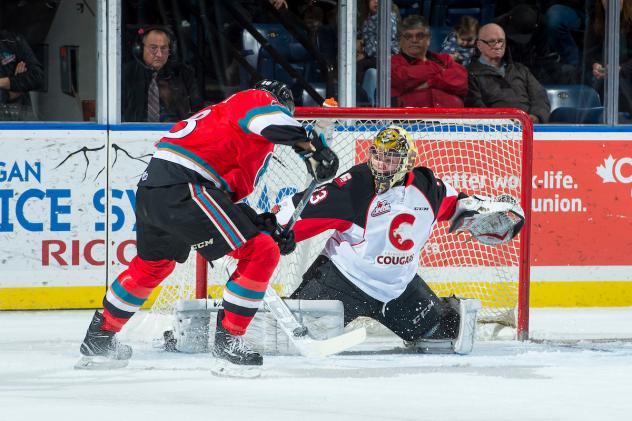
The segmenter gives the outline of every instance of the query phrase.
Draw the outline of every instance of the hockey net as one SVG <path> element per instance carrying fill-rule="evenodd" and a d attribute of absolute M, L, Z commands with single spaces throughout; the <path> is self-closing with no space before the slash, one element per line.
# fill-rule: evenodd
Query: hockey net
<path fill-rule="evenodd" d="M 307 127 L 317 127 L 324 130 L 330 144 L 340 158 L 340 174 L 352 166 L 367 161 L 369 143 L 381 128 L 394 124 L 404 127 L 414 138 L 419 149 L 418 164 L 431 168 L 437 176 L 453 185 L 457 191 L 494 197 L 500 194 L 509 194 L 519 199 L 528 220 L 518 239 L 497 247 L 485 246 L 462 235 L 448 234 L 448 223 L 437 224 L 421 255 L 419 274 L 439 296 L 453 295 L 478 298 L 483 302 L 483 309 L 479 314 L 479 322 L 493 322 L 517 328 L 517 338 L 526 339 L 528 334 L 528 289 L 529 283 L 528 254 L 531 174 L 532 123 L 525 113 L 516 110 L 472 109 L 449 110 L 431 109 L 368 109 L 303 108 L 297 110 L 297 118 Z M 151 310 L 154 315 L 171 315 L 175 303 L 181 299 L 220 297 L 225 283 L 236 266 L 230 257 L 213 262 L 213 267 L 207 266 L 203 259 L 190 257 L 186 264 L 180 265 L 168 279 L 163 282 L 162 289 Z M 290 148 L 277 146 L 264 177 L 246 201 L 260 212 L 268 211 L 283 198 L 303 190 L 311 181 L 304 164 Z M 291 294 L 301 281 L 302 275 L 320 252 L 329 233 L 325 233 L 299 244 L 295 253 L 282 258 L 273 275 L 272 284 L 283 297 Z"/>

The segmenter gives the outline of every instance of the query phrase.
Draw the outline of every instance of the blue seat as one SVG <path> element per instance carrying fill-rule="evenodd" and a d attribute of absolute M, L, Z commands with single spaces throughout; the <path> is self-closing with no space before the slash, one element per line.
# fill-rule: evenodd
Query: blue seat
<path fill-rule="evenodd" d="M 549 120 L 552 123 L 598 124 L 603 122 L 603 109 L 598 92 L 591 87 L 586 85 L 546 85 L 545 87 L 551 107 L 551 114 Z"/>
<path fill-rule="evenodd" d="M 420 0 L 393 0 L 393 4 L 397 5 L 398 7 L 401 18 L 403 19 L 411 15 L 423 15 L 421 3 L 423 2 Z"/>
<path fill-rule="evenodd" d="M 449 26 L 443 26 L 441 27 L 432 27 L 431 32 L 430 51 L 437 53 L 441 52 L 441 48 L 443 41 L 447 35 L 449 33 L 454 29 Z"/>
<path fill-rule="evenodd" d="M 493 19 L 495 10 L 495 0 L 439 0 L 432 2 L 432 8 L 430 22 L 432 26 L 453 26 L 457 24 L 462 16 L 468 15 L 477 18 L 481 24 L 489 23 Z"/>
<path fill-rule="evenodd" d="M 579 108 L 590 108 L 599 107 L 602 105 L 597 91 L 591 87 L 586 85 L 546 85 L 545 87 L 550 104 L 552 112 L 558 108 L 562 107 Z"/>
<path fill-rule="evenodd" d="M 552 112 L 549 118 L 549 123 L 559 123 L 582 124 L 598 124 L 604 122 L 603 116 L 604 112 L 604 107 L 599 106 L 599 107 L 578 108 L 570 107 L 558 107 Z"/>
<path fill-rule="evenodd" d="M 309 55 L 303 46 L 280 24 L 268 24 L 256 23 L 253 24 L 259 33 L 266 38 L 272 47 L 282 56 L 300 73 L 304 73 L 307 63 L 311 61 Z M 242 54 L 249 64 L 255 68 L 263 77 L 282 81 L 291 85 L 294 83 L 293 78 L 277 63 L 269 52 L 262 48 L 260 44 L 248 31 L 244 30 L 242 34 L 243 49 Z M 246 71 L 241 69 L 241 85 L 248 85 L 249 77 Z M 248 86 L 242 86 L 243 89 Z"/>

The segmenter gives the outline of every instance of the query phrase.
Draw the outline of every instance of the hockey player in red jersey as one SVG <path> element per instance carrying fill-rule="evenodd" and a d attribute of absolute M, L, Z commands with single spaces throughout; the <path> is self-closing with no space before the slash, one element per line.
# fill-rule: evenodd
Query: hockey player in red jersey
<path fill-rule="evenodd" d="M 255 184 L 265 171 L 275 144 L 290 146 L 303 158 L 311 175 L 317 180 L 326 181 L 334 177 L 338 167 L 338 158 L 324 142 L 324 138 L 312 132 L 308 134 L 301 124 L 293 118 L 294 105 L 292 93 L 285 84 L 275 81 L 265 80 L 257 83 L 253 89 L 237 93 L 218 104 L 204 108 L 189 118 L 178 123 L 157 143 L 157 149 L 139 183 L 136 198 L 137 255 L 111 285 L 103 301 L 104 310 L 95 314 L 80 349 L 83 356 L 76 367 L 89 368 L 100 365 L 125 366 L 132 353 L 131 348 L 118 342 L 115 336 L 146 300 L 150 294 L 174 269 L 176 262 L 184 263 L 192 247 L 209 262 L 229 254 L 238 261 L 237 268 L 227 281 L 223 298 L 223 309 L 219 312 L 213 354 L 221 361 L 242 366 L 258 366 L 262 364 L 261 356 L 248 348 L 242 337 L 259 306 L 281 253 L 292 240 L 277 234 L 269 235 L 264 228 L 276 223 L 273 214 L 258 214 L 244 203 L 238 203 L 253 191 Z"/>
<path fill-rule="evenodd" d="M 392 126 L 380 131 L 371 144 L 369 161 L 355 166 L 331 182 L 316 189 L 294 227 L 296 241 L 301 241 L 330 229 L 334 230 L 321 253 L 304 275 L 302 282 L 290 298 L 317 300 L 335 299 L 343 302 L 345 325 L 360 316 L 372 317 L 404 339 L 406 344 L 424 352 L 440 352 L 469 353 L 473 347 L 476 313 L 480 306 L 479 299 L 438 298 L 418 274 L 420 254 L 437 221 L 450 221 L 452 232 L 468 231 L 480 242 L 492 245 L 509 241 L 518 233 L 524 222 L 523 211 L 516 202 L 505 197 L 493 199 L 465 195 L 435 176 L 430 168 L 414 167 L 417 151 L 411 136 L 402 127 Z M 281 202 L 277 219 L 285 224 L 302 195 L 298 194 Z"/>

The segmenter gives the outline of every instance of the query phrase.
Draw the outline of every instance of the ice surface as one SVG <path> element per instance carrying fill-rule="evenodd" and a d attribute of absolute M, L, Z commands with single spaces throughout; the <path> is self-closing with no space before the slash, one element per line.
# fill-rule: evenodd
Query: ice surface
<path fill-rule="evenodd" d="M 135 354 L 128 368 L 111 371 L 79 371 L 72 368 L 79 356 L 78 348 L 93 313 L 88 311 L 0 312 L 0 420 L 92 421 L 161 420 L 360 420 L 530 420 L 632 420 L 632 308 L 616 309 L 562 309 L 532 310 L 531 331 L 535 341 L 524 343 L 509 340 L 477 342 L 472 355 L 416 355 L 397 352 L 401 342 L 391 337 L 375 338 L 346 354 L 319 360 L 309 360 L 302 357 L 265 357 L 262 378 L 252 380 L 217 378 L 208 371 L 210 356 L 165 353 L 152 349 L 149 344 L 134 344 Z"/>

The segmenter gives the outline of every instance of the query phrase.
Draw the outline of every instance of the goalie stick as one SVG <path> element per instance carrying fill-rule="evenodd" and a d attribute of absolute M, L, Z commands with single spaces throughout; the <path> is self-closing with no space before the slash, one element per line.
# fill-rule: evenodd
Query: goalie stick
<path fill-rule="evenodd" d="M 315 339 L 309 336 L 308 329 L 296 319 L 291 311 L 282 299 L 271 286 L 269 286 L 264 297 L 263 301 L 277 321 L 280 328 L 287 334 L 291 341 L 303 356 L 308 357 L 323 357 L 341 352 L 363 342 L 366 338 L 366 329 L 362 327 L 335 337 L 321 340 Z M 283 230 L 283 234 L 288 234 L 300 216 L 308 201 L 318 184 L 314 179 L 308 187 L 297 205 L 290 219 Z"/>

